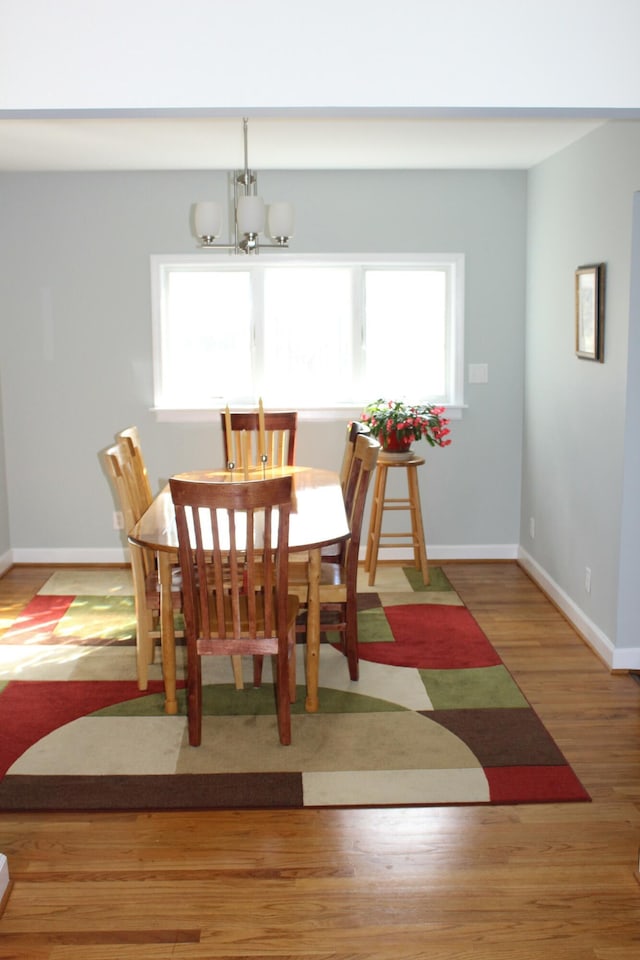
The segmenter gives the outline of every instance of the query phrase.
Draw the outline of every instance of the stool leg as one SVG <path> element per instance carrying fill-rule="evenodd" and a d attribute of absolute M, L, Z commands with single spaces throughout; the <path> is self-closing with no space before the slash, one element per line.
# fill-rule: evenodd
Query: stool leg
<path fill-rule="evenodd" d="M 378 555 L 381 531 L 387 472 L 387 467 L 378 463 L 376 470 L 376 478 L 369 535 L 365 560 L 365 571 L 369 571 L 368 585 L 372 586 L 375 582 Z"/>
<path fill-rule="evenodd" d="M 408 467 L 407 472 L 413 542 L 414 546 L 414 566 L 421 571 L 424 585 L 428 586 L 430 582 L 424 532 L 416 467 Z"/>

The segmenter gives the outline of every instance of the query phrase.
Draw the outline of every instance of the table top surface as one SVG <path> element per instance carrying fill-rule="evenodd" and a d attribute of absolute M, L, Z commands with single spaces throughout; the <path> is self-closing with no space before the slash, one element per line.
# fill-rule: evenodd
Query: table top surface
<path fill-rule="evenodd" d="M 289 538 L 289 550 L 306 550 L 347 539 L 349 535 L 349 529 L 339 475 L 331 471 L 301 466 L 259 469 L 250 472 L 248 477 L 241 471 L 216 470 L 210 471 L 195 471 L 177 474 L 179 478 L 213 483 L 250 482 L 286 475 L 293 475 L 293 505 L 290 517 Z M 129 540 L 144 547 L 164 551 L 177 551 L 178 543 L 174 509 L 168 484 L 155 498 L 150 506 L 130 533 Z"/>

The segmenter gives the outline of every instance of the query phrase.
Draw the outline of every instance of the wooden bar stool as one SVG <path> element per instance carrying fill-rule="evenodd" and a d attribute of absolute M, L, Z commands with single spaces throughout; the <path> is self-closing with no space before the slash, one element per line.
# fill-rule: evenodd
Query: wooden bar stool
<path fill-rule="evenodd" d="M 421 571 L 424 585 L 429 585 L 430 580 L 429 575 L 417 474 L 417 468 L 425 463 L 425 459 L 412 453 L 399 456 L 381 451 L 378 459 L 364 569 L 369 572 L 368 584 L 372 586 L 375 582 L 378 554 L 381 540 L 395 540 L 394 546 L 411 546 L 413 550 L 414 566 Z M 404 468 L 407 474 L 408 498 L 385 498 L 387 473 L 390 468 Z M 403 511 L 410 512 L 411 532 L 389 533 L 382 532 L 383 515 L 385 511 Z"/>

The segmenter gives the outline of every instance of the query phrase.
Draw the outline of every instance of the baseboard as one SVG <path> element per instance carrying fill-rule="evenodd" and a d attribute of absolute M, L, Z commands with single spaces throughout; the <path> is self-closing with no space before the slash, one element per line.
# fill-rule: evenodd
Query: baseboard
<path fill-rule="evenodd" d="M 46 548 L 26 549 L 17 548 L 11 551 L 12 564 L 85 565 L 120 564 L 129 562 L 129 552 L 123 548 L 76 548 L 50 549 Z"/>
<path fill-rule="evenodd" d="M 25 549 L 17 548 L 7 554 L 6 570 L 13 564 L 89 565 L 110 564 L 120 564 L 129 562 L 128 551 L 123 548 L 56 548 L 52 549 L 44 548 Z M 486 545 L 427 545 L 428 560 L 514 560 L 518 558 L 518 546 L 514 544 Z M 409 548 L 381 548 L 378 556 L 379 562 L 413 561 L 413 555 Z M 360 557 L 364 559 L 366 547 L 361 546 Z M 0 565 L 0 573 L 4 572 Z"/>
<path fill-rule="evenodd" d="M 0 556 L 0 576 L 2 576 L 11 566 L 14 561 L 12 555 L 12 551 L 8 551 Z"/>
<path fill-rule="evenodd" d="M 548 574 L 524 549 L 520 548 L 518 560 L 522 567 L 560 610 L 598 657 L 612 670 L 628 671 L 640 669 L 640 647 L 628 648 L 616 648 L 610 638 L 600 630 Z"/>

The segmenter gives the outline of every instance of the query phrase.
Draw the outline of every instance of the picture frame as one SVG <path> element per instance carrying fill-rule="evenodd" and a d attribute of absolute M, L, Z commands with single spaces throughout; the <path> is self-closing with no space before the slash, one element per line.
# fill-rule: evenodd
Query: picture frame
<path fill-rule="evenodd" d="M 604 362 L 604 303 L 605 281 L 605 263 L 580 266 L 575 271 L 575 320 L 576 354 L 578 358 L 600 362 Z"/>

